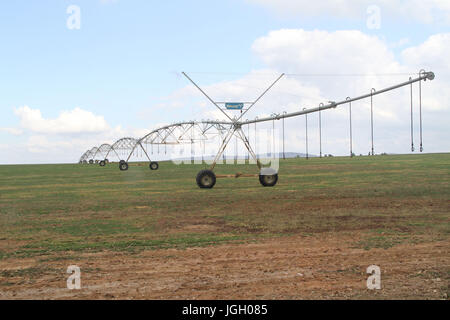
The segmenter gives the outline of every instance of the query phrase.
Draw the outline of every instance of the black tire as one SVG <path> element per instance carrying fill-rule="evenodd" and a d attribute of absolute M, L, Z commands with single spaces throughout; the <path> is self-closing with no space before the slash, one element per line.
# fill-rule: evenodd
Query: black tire
<path fill-rule="evenodd" d="M 89 160 L 89 164 L 93 164 L 95 162 L 92 160 L 93 159 Z"/>
<path fill-rule="evenodd" d="M 128 170 L 128 164 L 124 161 L 119 164 L 119 168 L 121 171 L 125 171 Z"/>
<path fill-rule="evenodd" d="M 275 175 L 259 175 L 259 180 L 262 186 L 263 185 L 265 187 L 271 187 L 275 186 L 278 180 L 278 174 L 273 174 Z"/>
<path fill-rule="evenodd" d="M 107 164 L 106 163 L 105 160 L 101 160 L 99 163 L 100 166 L 103 167 Z"/>
<path fill-rule="evenodd" d="M 216 176 L 213 171 L 209 170 L 202 170 L 197 174 L 196 181 L 198 186 L 203 189 L 209 189 L 213 188 L 216 182 Z"/>
<path fill-rule="evenodd" d="M 150 170 L 158 170 L 159 166 L 158 162 L 150 162 L 149 166 Z"/>
<path fill-rule="evenodd" d="M 265 187 L 271 187 L 275 186 L 278 180 L 278 172 L 275 170 L 271 168 L 262 168 L 259 175 L 259 180 L 261 184 Z"/>

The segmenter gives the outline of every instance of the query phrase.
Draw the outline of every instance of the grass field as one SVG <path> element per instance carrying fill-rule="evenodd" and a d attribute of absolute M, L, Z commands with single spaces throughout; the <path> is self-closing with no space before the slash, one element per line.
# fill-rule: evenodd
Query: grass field
<path fill-rule="evenodd" d="M 0 291 L 7 292 L 24 288 L 36 278 L 64 274 L 54 263 L 84 259 L 86 256 L 104 253 L 137 257 L 150 250 L 165 250 L 173 256 L 187 248 L 232 245 L 248 245 L 297 237 L 304 239 L 320 239 L 326 235 L 345 240 L 348 247 L 358 251 L 386 250 L 400 246 L 412 246 L 428 243 L 449 243 L 450 231 L 450 154 L 425 154 L 421 155 L 358 157 L 352 159 L 343 157 L 281 160 L 280 178 L 276 188 L 262 188 L 257 178 L 219 179 L 213 190 L 202 190 L 196 186 L 195 175 L 204 165 L 175 165 L 169 162 L 162 162 L 158 171 L 150 171 L 146 165 L 132 164 L 127 172 L 118 171 L 118 164 L 110 164 L 103 168 L 96 165 L 0 165 Z M 448 296 L 449 264 L 433 271 L 442 282 L 436 297 Z M 256 168 L 245 165 L 219 165 L 216 173 L 254 172 Z M 449 262 L 450 256 L 446 246 L 442 258 Z M 99 268 L 94 263 L 83 271 Z"/>

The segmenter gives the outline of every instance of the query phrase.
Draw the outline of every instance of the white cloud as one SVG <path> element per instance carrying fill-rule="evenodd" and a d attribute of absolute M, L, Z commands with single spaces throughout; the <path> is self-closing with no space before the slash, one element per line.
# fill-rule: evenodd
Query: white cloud
<path fill-rule="evenodd" d="M 75 147 L 77 147 L 73 140 L 66 139 L 68 140 L 51 141 L 47 136 L 43 135 L 33 135 L 28 138 L 26 145 L 29 152 L 34 153 L 43 153 L 54 154 L 63 150 Z"/>
<path fill-rule="evenodd" d="M 10 134 L 15 135 L 17 136 L 22 134 L 23 132 L 23 131 L 17 128 L 0 128 L 0 131 L 6 132 Z"/>
<path fill-rule="evenodd" d="M 390 44 L 390 48 L 400 48 L 405 47 L 405 46 L 410 44 L 410 39 L 408 38 L 403 38 L 395 42 Z"/>
<path fill-rule="evenodd" d="M 38 162 L 50 163 L 65 162 L 76 162 L 84 151 L 95 146 L 99 146 L 104 143 L 113 143 L 120 138 L 126 136 L 134 136 L 131 134 L 137 131 L 133 129 L 124 129 L 118 126 L 106 132 L 86 135 L 71 135 L 49 134 L 31 134 L 24 143 L 20 143 L 7 148 L 16 150 L 16 153 L 22 153 L 25 151 L 33 155 L 33 157 L 15 161 L 19 163 Z"/>
<path fill-rule="evenodd" d="M 255 40 L 252 47 L 256 56 L 263 61 L 268 69 L 258 70 L 229 81 L 217 81 L 212 84 L 201 85 L 212 81 L 202 81 L 202 74 L 195 75 L 195 79 L 215 101 L 246 101 L 255 99 L 281 71 L 289 73 L 248 114 L 248 118 L 279 112 L 300 110 L 304 107 L 316 107 L 321 102 L 345 100 L 348 95 L 354 97 L 370 92 L 371 88 L 381 89 L 405 81 L 423 68 L 437 72 L 436 81 L 423 83 L 423 106 L 425 151 L 449 151 L 448 115 L 450 96 L 446 88 L 450 87 L 450 79 L 440 76 L 441 72 L 450 74 L 450 69 L 445 53 L 450 50 L 448 35 L 435 35 L 419 46 L 405 49 L 400 60 L 392 53 L 390 44 L 375 36 L 371 36 L 359 31 L 347 30 L 333 32 L 284 29 L 271 32 L 265 36 Z M 409 86 L 390 93 L 374 97 L 374 124 L 375 152 L 408 152 L 410 148 L 410 99 Z M 346 154 L 348 149 L 348 107 L 343 105 L 336 109 L 322 112 L 323 151 L 327 153 Z M 370 99 L 353 103 L 354 150 L 358 153 L 367 154 L 370 148 Z M 286 120 L 287 144 L 289 151 L 304 151 L 304 116 Z M 172 98 L 183 97 L 179 100 L 171 100 L 174 105 L 192 105 L 194 101 L 207 101 L 192 85 L 173 93 Z M 310 152 L 318 154 L 318 113 L 309 116 Z M 195 118 L 224 118 L 209 102 L 203 107 L 196 105 Z M 417 148 L 419 135 L 418 92 L 414 85 L 414 127 L 415 143 Z M 343 74 L 356 74 L 359 76 L 336 76 Z M 272 122 L 257 126 L 270 127 Z M 218 80 L 225 75 L 217 74 Z M 280 129 L 280 121 L 275 125 Z"/>
<path fill-rule="evenodd" d="M 78 108 L 67 111 L 62 111 L 57 117 L 52 119 L 43 117 L 40 110 L 31 108 L 27 106 L 23 106 L 15 109 L 14 111 L 20 122 L 20 128 L 0 128 L 0 131 L 4 131 L 14 135 L 27 134 L 25 142 L 20 142 L 9 145 L 1 146 L 12 155 L 11 159 L 3 160 L 9 163 L 64 162 L 72 162 L 77 161 L 80 156 L 86 149 L 94 146 L 98 146 L 103 143 L 112 143 L 124 136 L 135 136 L 143 135 L 147 130 L 132 128 L 122 128 L 122 126 L 111 127 L 101 115 L 97 115 L 89 111 Z"/>
<path fill-rule="evenodd" d="M 425 152 L 450 151 L 450 132 L 448 128 L 450 104 L 450 63 L 446 57 L 450 49 L 450 34 L 440 34 L 432 36 L 421 44 L 404 49 L 400 57 L 396 57 L 391 51 L 392 45 L 377 37 L 368 35 L 360 31 L 346 30 L 331 32 L 317 30 L 309 31 L 293 29 L 271 31 L 265 36 L 255 40 L 252 47 L 254 53 L 265 65 L 264 69 L 256 70 L 244 75 L 215 75 L 215 82 L 201 74 L 190 75 L 216 101 L 253 101 L 282 72 L 288 73 L 244 118 L 267 116 L 274 112 L 296 111 L 306 107 L 316 107 L 321 102 L 344 100 L 348 96 L 355 96 L 370 92 L 371 87 L 379 89 L 407 80 L 408 76 L 403 73 L 417 72 L 422 68 L 436 72 L 436 80 L 423 84 L 423 113 Z M 111 143 L 124 136 L 140 137 L 149 132 L 151 128 L 113 128 L 105 121 L 104 117 L 79 108 L 63 112 L 54 119 L 44 118 L 39 110 L 24 106 L 15 111 L 20 120 L 21 128 L 16 132 L 28 130 L 33 132 L 24 147 L 44 162 L 55 160 L 71 162 L 76 161 L 86 149 L 106 142 Z M 409 86 L 390 93 L 374 97 L 375 152 L 410 152 L 410 115 Z M 173 92 L 159 107 L 166 112 L 173 112 L 175 121 L 190 120 L 175 117 L 181 107 L 190 109 L 191 119 L 224 119 L 223 115 L 192 85 L 187 85 Z M 338 155 L 348 154 L 348 106 L 341 106 L 336 109 L 322 112 L 322 124 L 323 152 Z M 370 148 L 370 99 L 353 103 L 353 114 L 354 152 L 366 154 Z M 286 119 L 286 150 L 303 152 L 305 147 L 304 116 Z M 309 115 L 309 153 L 319 154 L 318 113 Z M 416 149 L 418 145 L 418 91 L 414 85 L 414 130 Z M 258 124 L 258 128 L 271 128 L 272 122 Z M 336 76 L 336 74 L 361 74 L 365 76 Z M 381 76 L 381 74 L 402 73 L 397 76 Z M 252 124 L 250 141 L 254 140 Z M 308 76 L 304 74 L 320 74 L 323 76 Z M 281 129 L 281 120 L 275 126 Z M 2 130 L 12 132 L 10 127 Z M 154 129 L 161 124 L 153 124 Z"/>
<path fill-rule="evenodd" d="M 231 75 L 231 80 L 222 80 L 225 78 L 230 78 L 230 75 L 218 74 L 209 74 L 206 76 L 208 84 L 204 84 L 205 76 L 202 74 L 197 74 L 189 75 L 196 81 L 198 81 L 203 90 L 215 101 L 221 102 L 232 101 L 251 102 L 258 98 L 269 85 L 279 76 L 281 72 L 275 69 L 263 69 L 256 70 L 244 75 Z M 298 110 L 298 103 L 292 104 L 293 99 L 301 100 L 306 103 L 316 101 L 322 99 L 319 89 L 300 82 L 292 78 L 285 78 L 280 81 L 282 86 L 277 85 L 264 96 L 255 107 L 256 112 L 250 111 L 247 116 L 253 117 L 264 113 L 269 114 L 274 111 L 273 106 L 281 104 L 285 110 Z M 159 107 L 176 112 L 180 107 L 189 108 L 192 116 L 188 119 L 175 119 L 179 121 L 193 119 L 197 120 L 206 119 L 213 119 L 228 120 L 199 90 L 192 85 L 188 85 L 172 93 L 167 99 L 170 102 L 158 105 Z M 238 112 L 231 115 L 239 116 Z M 221 103 L 220 107 L 225 107 Z M 212 78 L 217 81 L 211 81 Z"/>
<path fill-rule="evenodd" d="M 334 32 L 293 30 L 278 30 L 256 40 L 253 46 L 254 52 L 271 68 L 299 74 L 367 74 L 367 76 L 353 77 L 296 77 L 300 82 L 320 89 L 321 94 L 332 100 L 344 100 L 347 95 L 354 97 L 369 92 L 372 87 L 379 89 L 407 80 L 408 75 L 390 76 L 370 76 L 370 74 L 384 74 L 418 72 L 421 68 L 434 71 L 437 76 L 436 81 L 423 83 L 423 105 L 425 137 L 434 137 L 428 141 L 428 151 L 448 151 L 450 134 L 447 124 L 449 120 L 450 82 L 450 66 L 446 54 L 450 49 L 450 34 L 434 35 L 422 44 L 404 50 L 400 61 L 395 57 L 384 40 L 356 31 L 338 31 Z M 374 98 L 374 110 L 375 140 L 379 151 L 396 152 L 407 152 L 409 148 L 409 113 L 410 103 L 409 86 Z M 323 129 L 326 147 L 334 153 L 342 153 L 346 146 L 341 140 L 348 136 L 348 107 L 342 106 L 335 110 L 323 113 Z M 368 127 L 370 123 L 368 118 L 370 108 L 369 99 L 354 104 L 353 111 L 355 141 L 361 151 L 370 139 Z M 418 135 L 418 88 L 415 84 L 413 97 L 416 145 Z"/>
<path fill-rule="evenodd" d="M 402 58 L 405 64 L 412 66 L 415 68 L 422 68 L 432 70 L 436 73 L 436 79 L 431 87 L 427 88 L 428 100 L 427 108 L 434 110 L 450 110 L 450 94 L 449 90 L 450 84 L 450 62 L 448 58 L 448 52 L 450 52 L 450 33 L 446 33 L 444 34 L 437 34 L 430 37 L 423 43 L 419 45 L 405 49 L 402 53 Z"/>
<path fill-rule="evenodd" d="M 257 56 L 261 58 L 270 67 L 275 66 L 290 73 L 322 73 L 326 74 L 333 73 L 352 73 L 356 71 L 364 73 L 399 72 L 399 64 L 394 60 L 394 56 L 383 41 L 375 36 L 370 36 L 358 31 L 350 30 L 330 32 L 317 30 L 307 31 L 300 29 L 284 29 L 270 32 L 267 36 L 257 39 L 252 47 Z"/>
<path fill-rule="evenodd" d="M 450 33 L 443 33 L 430 36 L 423 44 L 405 49 L 402 53 L 402 57 L 405 63 L 416 68 L 438 68 L 437 73 L 440 70 L 447 72 L 446 76 L 449 77 L 448 72 L 450 69 L 450 60 L 448 56 L 450 48 Z"/>
<path fill-rule="evenodd" d="M 45 119 L 39 109 L 32 109 L 27 106 L 22 106 L 14 110 L 15 114 L 20 118 L 20 124 L 22 128 L 38 133 L 51 134 L 66 134 L 89 133 L 96 133 L 109 131 L 111 129 L 105 120 L 103 116 L 96 115 L 89 111 L 84 110 L 78 107 L 69 111 L 63 111 L 56 119 Z"/>
<path fill-rule="evenodd" d="M 424 23 L 434 23 L 439 22 L 446 23 L 450 23 L 450 1 L 446 0 L 349 0 L 323 0 L 319 1 L 299 0 L 247 0 L 248 2 L 266 7 L 280 14 L 292 16 L 306 16 L 310 17 L 323 16 L 330 16 L 357 19 L 367 19 L 367 9 L 369 6 L 376 5 L 380 7 L 382 16 L 383 17 L 412 19 Z"/>

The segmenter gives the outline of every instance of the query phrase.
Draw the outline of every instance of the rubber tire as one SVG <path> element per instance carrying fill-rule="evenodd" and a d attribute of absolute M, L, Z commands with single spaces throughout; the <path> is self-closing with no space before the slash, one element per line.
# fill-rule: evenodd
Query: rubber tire
<path fill-rule="evenodd" d="M 101 160 L 99 163 L 100 166 L 103 167 L 106 165 L 106 161 L 105 160 Z"/>
<path fill-rule="evenodd" d="M 121 171 L 125 171 L 128 170 L 128 163 L 127 163 L 124 161 L 119 164 L 119 168 Z"/>
<path fill-rule="evenodd" d="M 261 175 L 260 173 L 259 178 L 259 180 L 262 186 L 263 185 L 265 187 L 271 187 L 275 186 L 278 180 L 278 174 L 268 175 Z"/>
<path fill-rule="evenodd" d="M 89 160 L 89 164 L 93 164 L 95 162 L 92 160 L 93 159 Z"/>
<path fill-rule="evenodd" d="M 213 171 L 209 170 L 202 170 L 197 174 L 196 181 L 198 186 L 203 189 L 209 189 L 213 188 L 216 182 L 216 176 Z"/>
<path fill-rule="evenodd" d="M 158 170 L 159 166 L 158 162 L 150 162 L 149 166 L 150 170 Z"/>

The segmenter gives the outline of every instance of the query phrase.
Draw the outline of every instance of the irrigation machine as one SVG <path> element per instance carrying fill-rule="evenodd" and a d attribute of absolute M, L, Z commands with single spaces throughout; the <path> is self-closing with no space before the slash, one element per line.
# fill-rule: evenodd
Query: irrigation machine
<path fill-rule="evenodd" d="M 257 155 L 254 151 L 248 137 L 242 127 L 246 125 L 285 119 L 304 115 L 307 120 L 308 114 L 319 113 L 320 143 L 320 153 L 322 157 L 321 138 L 321 112 L 330 109 L 343 105 L 349 105 L 351 122 L 351 107 L 353 102 L 370 98 L 371 148 L 371 154 L 374 155 L 373 104 L 373 97 L 410 85 L 411 95 L 411 151 L 415 151 L 413 139 L 413 83 L 419 83 L 420 132 L 420 152 L 423 152 L 422 133 L 422 81 L 434 80 L 435 74 L 430 71 L 421 70 L 416 78 L 411 78 L 407 81 L 379 90 L 371 89 L 369 93 L 353 98 L 349 97 L 341 101 L 331 101 L 326 104 L 321 103 L 317 108 L 304 108 L 299 112 L 273 114 L 269 117 L 257 118 L 253 120 L 243 120 L 243 118 L 261 99 L 285 74 L 282 74 L 252 102 L 216 102 L 183 71 L 182 74 L 228 119 L 223 121 L 195 121 L 181 122 L 165 126 L 152 131 L 140 139 L 130 138 L 121 138 L 112 145 L 104 144 L 99 147 L 95 147 L 85 152 L 80 159 L 78 163 L 88 163 L 92 164 L 97 162 L 104 167 L 108 161 L 108 156 L 112 154 L 119 160 L 119 169 L 123 171 L 128 170 L 128 162 L 134 153 L 139 152 L 143 153 L 148 160 L 150 169 L 156 171 L 159 167 L 158 162 L 152 161 L 148 151 L 148 146 L 158 146 L 177 145 L 207 140 L 209 135 L 220 136 L 220 146 L 209 168 L 199 171 L 196 177 L 196 183 L 200 188 L 209 189 L 214 187 L 217 178 L 234 177 L 258 177 L 262 187 L 272 187 L 276 185 L 278 180 L 278 170 L 268 167 L 263 167 Z M 258 168 L 258 173 L 252 174 L 216 175 L 214 171 L 217 163 L 229 145 L 233 136 L 242 142 Z M 238 116 L 231 114 L 236 111 L 240 112 Z M 98 161 L 97 157 L 102 155 L 102 159 Z M 350 155 L 354 154 L 350 146 Z"/>

